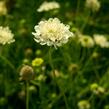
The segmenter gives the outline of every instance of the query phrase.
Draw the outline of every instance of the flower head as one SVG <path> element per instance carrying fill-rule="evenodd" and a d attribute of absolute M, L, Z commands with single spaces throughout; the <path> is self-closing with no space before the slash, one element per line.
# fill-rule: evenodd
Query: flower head
<path fill-rule="evenodd" d="M 68 71 L 75 73 L 78 71 L 79 67 L 77 64 L 73 63 L 71 63 L 68 68 Z"/>
<path fill-rule="evenodd" d="M 104 109 L 109 109 L 109 105 L 108 104 L 104 106 Z"/>
<path fill-rule="evenodd" d="M 81 35 L 79 38 L 79 40 L 80 44 L 84 47 L 88 47 L 89 48 L 94 46 L 94 42 L 92 38 L 89 36 L 85 35 Z"/>
<path fill-rule="evenodd" d="M 39 66 L 45 61 L 41 58 L 35 58 L 32 62 L 32 66 Z"/>
<path fill-rule="evenodd" d="M 78 102 L 78 105 L 79 109 L 90 109 L 90 102 L 89 104 L 88 100 L 82 100 Z"/>
<path fill-rule="evenodd" d="M 15 41 L 16 40 L 12 37 L 14 36 L 9 28 L 10 27 L 4 27 L 0 26 L 0 44 L 5 45 L 5 44 L 9 44 Z"/>
<path fill-rule="evenodd" d="M 94 12 L 98 11 L 100 7 L 100 2 L 97 0 L 86 0 L 86 5 L 85 3 L 86 8 L 88 8 L 92 10 Z"/>
<path fill-rule="evenodd" d="M 52 46 L 52 45 L 56 47 L 59 46 L 60 46 L 65 43 L 67 43 L 69 38 L 73 36 L 73 33 L 69 31 L 69 27 L 70 28 L 68 25 L 64 25 L 63 22 L 62 24 L 58 18 L 49 18 L 51 19 L 39 22 L 39 24 L 35 26 L 35 34 L 34 32 L 32 33 L 35 37 L 34 36 L 34 40 L 42 45 L 48 44 L 46 45 L 51 46 Z"/>
<path fill-rule="evenodd" d="M 108 48 L 109 46 L 109 42 L 105 36 L 104 35 L 100 35 L 96 34 L 94 36 L 94 40 L 96 44 L 100 46 L 102 48 Z"/>
<path fill-rule="evenodd" d="M 0 1 L 0 16 L 8 14 L 7 13 L 6 3 L 4 1 Z"/>
<path fill-rule="evenodd" d="M 50 2 L 45 2 L 36 10 L 39 12 L 47 11 L 55 9 L 60 8 L 60 7 L 59 3 L 58 3 L 54 1 Z"/>
<path fill-rule="evenodd" d="M 26 80 L 24 81 L 32 80 L 34 77 L 34 72 L 32 67 L 28 65 L 25 65 L 21 68 L 20 73 L 20 80 Z"/>
<path fill-rule="evenodd" d="M 90 90 L 95 94 L 103 94 L 105 91 L 105 89 L 97 84 L 98 83 L 94 83 L 90 85 Z"/>

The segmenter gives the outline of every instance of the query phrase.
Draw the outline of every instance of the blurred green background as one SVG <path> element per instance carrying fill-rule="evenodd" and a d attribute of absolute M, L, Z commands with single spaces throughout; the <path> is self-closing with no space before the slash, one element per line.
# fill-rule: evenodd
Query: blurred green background
<path fill-rule="evenodd" d="M 109 39 L 109 0 L 99 0 L 101 4 L 99 11 L 94 13 L 92 11 L 87 22 L 87 18 L 89 10 L 85 9 L 85 0 L 55 0 L 60 4 L 60 8 L 58 9 L 47 12 L 38 13 L 37 10 L 42 3 L 47 0 L 5 0 L 8 11 L 7 15 L 0 16 L 0 26 L 9 26 L 13 33 L 14 33 L 14 37 L 16 41 L 10 45 L 0 46 L 0 109 L 25 109 L 25 97 L 26 99 L 25 90 L 25 81 L 19 81 L 19 74 L 21 67 L 25 64 L 31 65 L 33 60 L 36 58 L 41 58 L 45 61 L 41 65 L 37 67 L 33 67 L 35 74 L 35 79 L 30 82 L 29 93 L 30 91 L 30 96 L 29 109 L 89 109 L 88 107 L 82 108 L 78 108 L 78 103 L 83 100 L 86 100 L 84 104 L 85 106 L 90 105 L 90 109 L 104 109 L 109 109 L 109 68 L 108 70 L 109 64 L 109 48 L 99 48 L 101 47 L 87 48 L 81 47 L 75 40 L 71 40 L 66 44 L 56 50 L 52 49 L 52 55 L 54 67 L 56 71 L 56 75 L 57 75 L 56 79 L 58 82 L 58 87 L 53 81 L 53 77 L 52 70 L 49 63 L 49 56 L 48 52 L 50 47 L 42 46 L 34 41 L 32 33 L 34 31 L 34 27 L 37 23 L 43 19 L 48 19 L 52 17 L 56 17 L 60 19 L 63 23 L 71 25 L 70 31 L 74 32 L 81 29 L 84 25 L 84 27 L 81 33 L 91 35 L 96 34 L 102 34 L 107 36 L 107 39 Z M 98 53 L 95 56 L 94 53 Z M 96 90 L 96 93 L 92 92 Z M 53 1 L 49 0 L 47 1 Z"/>

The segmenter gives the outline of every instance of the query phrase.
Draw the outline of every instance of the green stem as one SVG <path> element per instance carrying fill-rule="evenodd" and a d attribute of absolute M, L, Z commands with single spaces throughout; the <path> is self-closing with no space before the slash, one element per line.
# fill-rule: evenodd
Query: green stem
<path fill-rule="evenodd" d="M 4 47 L 0 46 L 0 59 L 4 61 L 7 65 L 9 65 L 11 69 L 15 72 L 16 72 L 16 70 L 14 66 L 3 54 L 3 48 Z M 4 94 L 6 98 L 7 94 L 7 86 L 8 80 L 7 82 L 8 74 L 7 72 L 4 72 L 3 76 L 4 86 Z"/>
<path fill-rule="evenodd" d="M 79 11 L 80 5 L 80 0 L 78 0 L 77 3 L 76 15 L 77 16 Z"/>
<path fill-rule="evenodd" d="M 51 52 L 52 48 L 50 47 L 49 53 L 49 57 L 50 65 L 52 69 L 53 73 L 53 77 L 55 78 L 53 78 L 55 83 L 59 88 L 59 89 L 63 96 L 66 107 L 66 109 L 70 109 L 69 108 L 68 104 L 67 99 L 64 92 L 61 88 L 59 84 L 58 86 L 58 80 L 57 82 L 56 77 L 53 63 L 51 62 L 53 62 L 52 59 L 52 50 Z"/>
<path fill-rule="evenodd" d="M 75 25 L 78 26 L 78 20 L 77 22 L 79 12 L 80 4 L 80 0 L 77 0 L 77 5 L 75 14 L 75 18 L 76 22 Z"/>
<path fill-rule="evenodd" d="M 91 12 L 89 11 L 87 16 L 85 17 L 85 21 L 80 30 L 82 32 L 83 32 L 88 23 L 88 20 L 89 22 Z"/>
<path fill-rule="evenodd" d="M 29 86 L 29 82 L 27 80 L 26 82 L 26 109 L 29 109 L 29 89 L 28 91 Z"/>
<path fill-rule="evenodd" d="M 3 61 L 4 59 L 4 62 L 10 66 L 11 69 L 12 67 L 13 71 L 16 71 L 14 66 L 13 65 L 8 59 L 1 55 L 0 56 L 0 57 Z"/>

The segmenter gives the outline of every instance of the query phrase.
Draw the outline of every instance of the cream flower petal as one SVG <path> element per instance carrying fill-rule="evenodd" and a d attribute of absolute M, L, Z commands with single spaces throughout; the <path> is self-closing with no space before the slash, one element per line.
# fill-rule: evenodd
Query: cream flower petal
<path fill-rule="evenodd" d="M 46 45 L 50 46 L 54 45 L 56 48 L 56 46 L 60 46 L 65 43 L 67 43 L 69 38 L 73 36 L 73 33 L 69 31 L 69 27 L 70 28 L 68 25 L 64 25 L 63 22 L 62 24 L 58 18 L 50 18 L 50 19 L 43 21 L 39 22 L 39 24 L 35 26 L 35 32 L 32 32 L 32 33 L 34 36 L 34 40 L 42 45 L 48 44 Z"/>
<path fill-rule="evenodd" d="M 12 37 L 14 37 L 14 35 L 9 28 L 10 27 L 4 27 L 0 26 L 0 44 L 1 44 L 3 45 L 12 43 L 16 40 Z"/>

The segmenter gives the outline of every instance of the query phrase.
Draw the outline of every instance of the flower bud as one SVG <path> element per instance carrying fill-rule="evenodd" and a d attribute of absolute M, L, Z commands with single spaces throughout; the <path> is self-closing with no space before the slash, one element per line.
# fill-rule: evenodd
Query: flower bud
<path fill-rule="evenodd" d="M 90 109 L 90 103 L 86 100 L 82 100 L 78 102 L 78 108 L 81 109 Z"/>
<path fill-rule="evenodd" d="M 29 91 L 32 93 L 36 93 L 37 92 L 37 88 L 35 86 L 31 85 L 30 87 L 29 85 Z"/>
<path fill-rule="evenodd" d="M 36 59 L 32 60 L 32 65 L 33 67 L 37 67 L 41 65 L 44 61 L 42 58 L 34 58 Z"/>
<path fill-rule="evenodd" d="M 86 5 L 85 3 L 86 7 L 87 8 L 88 8 L 92 10 L 94 12 L 99 11 L 100 7 L 100 2 L 97 0 L 86 0 Z"/>
<path fill-rule="evenodd" d="M 28 57 L 32 56 L 33 52 L 31 48 L 27 48 L 25 51 L 25 56 Z"/>
<path fill-rule="evenodd" d="M 26 65 L 22 67 L 20 73 L 20 78 L 21 76 L 20 80 L 27 80 L 25 81 L 32 80 L 34 77 L 34 72 L 32 67 L 27 65 Z"/>
<path fill-rule="evenodd" d="M 25 99 L 26 94 L 24 90 L 22 90 L 18 93 L 18 97 L 23 100 Z"/>
<path fill-rule="evenodd" d="M 91 84 L 90 88 L 93 93 L 99 95 L 105 93 L 105 88 L 102 87 L 95 83 L 94 83 L 92 84 Z"/>
<path fill-rule="evenodd" d="M 2 106 L 6 105 L 7 101 L 7 99 L 3 97 L 1 97 L 0 100 L 0 106 Z"/>

